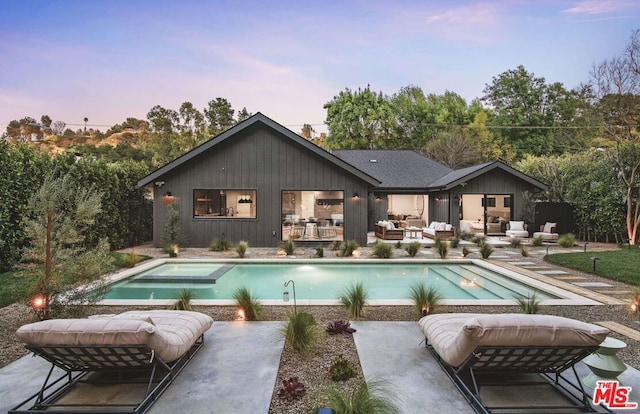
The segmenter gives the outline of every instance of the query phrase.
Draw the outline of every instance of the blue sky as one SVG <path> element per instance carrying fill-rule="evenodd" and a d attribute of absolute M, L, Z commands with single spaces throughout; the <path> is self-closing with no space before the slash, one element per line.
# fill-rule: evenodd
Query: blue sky
<path fill-rule="evenodd" d="M 0 133 L 9 121 L 27 116 L 39 119 L 44 113 L 75 128 L 82 126 L 84 116 L 101 131 L 132 116 L 143 119 L 154 104 L 177 110 L 182 102 L 189 101 L 201 110 L 215 97 L 227 98 L 236 110 L 246 107 L 251 113 L 261 112 L 297 132 L 303 123 L 313 124 L 317 131 L 326 131 L 323 105 L 344 88 L 366 87 L 390 95 L 409 84 L 419 86 L 427 93 L 456 92 L 469 101 L 478 97 L 496 75 L 520 65 L 551 82 L 559 81 L 569 89 L 588 81 L 591 65 L 622 53 L 633 30 L 640 28 L 640 4 L 637 0 L 569 1 L 534 0 L 492 1 L 276 1 L 116 0 L 106 1 L 0 0 Z"/>

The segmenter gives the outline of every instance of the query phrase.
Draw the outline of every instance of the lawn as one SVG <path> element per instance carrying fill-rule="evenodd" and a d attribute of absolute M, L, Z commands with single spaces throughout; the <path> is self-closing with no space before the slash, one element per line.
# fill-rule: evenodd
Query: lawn
<path fill-rule="evenodd" d="M 19 301 L 24 300 L 33 289 L 36 281 L 35 278 L 29 277 L 21 276 L 18 271 L 12 271 L 0 274 L 0 308 L 4 307 Z M 125 258 L 122 253 L 112 252 L 111 255 L 113 258 L 113 263 L 116 268 L 122 268 L 126 266 L 125 262 Z M 140 262 L 141 261 L 149 259 L 151 257 L 139 255 Z"/>
<path fill-rule="evenodd" d="M 624 248 L 617 250 L 593 252 L 566 253 L 549 255 L 545 256 L 545 261 L 551 263 L 597 275 L 602 277 L 627 283 L 633 285 L 640 285 L 640 248 L 632 246 L 630 249 Z M 595 272 L 593 271 L 594 263 L 593 258 L 597 258 L 595 261 Z"/>

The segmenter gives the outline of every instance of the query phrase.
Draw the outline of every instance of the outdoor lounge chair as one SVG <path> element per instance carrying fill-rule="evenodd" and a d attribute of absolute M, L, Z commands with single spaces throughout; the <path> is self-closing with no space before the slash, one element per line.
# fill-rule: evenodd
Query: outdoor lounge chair
<path fill-rule="evenodd" d="M 424 317 L 418 323 L 425 336 L 427 347 L 453 382 L 478 413 L 513 412 L 546 412 L 557 413 L 567 410 L 594 411 L 577 374 L 574 365 L 598 348 L 609 332 L 606 328 L 566 318 L 546 315 L 511 314 L 437 314 Z M 524 387 L 518 397 L 524 397 L 529 404 L 524 406 L 512 401 L 485 401 L 498 386 Z M 562 397 L 552 403 L 541 397 L 542 390 L 533 386 L 546 388 L 550 387 Z M 502 387 L 499 396 L 511 395 Z M 567 375 L 572 370 L 573 375 Z"/>
<path fill-rule="evenodd" d="M 557 241 L 560 235 L 556 231 L 556 223 L 546 222 L 545 224 L 540 226 L 540 231 L 533 234 L 533 238 L 541 238 L 546 241 Z"/>
<path fill-rule="evenodd" d="M 126 312 L 118 315 L 100 315 L 86 319 L 57 319 L 38 322 L 22 326 L 16 333 L 28 350 L 48 361 L 52 364 L 40 390 L 14 408 L 9 413 L 23 413 L 37 411 L 73 413 L 74 412 L 145 413 L 177 376 L 203 344 L 203 334 L 211 327 L 213 319 L 199 312 L 158 310 Z M 101 398 L 101 390 L 106 391 L 106 386 L 121 387 L 126 398 Z M 55 367 L 64 371 L 63 375 L 56 378 Z M 134 384 L 143 384 L 136 388 Z"/>

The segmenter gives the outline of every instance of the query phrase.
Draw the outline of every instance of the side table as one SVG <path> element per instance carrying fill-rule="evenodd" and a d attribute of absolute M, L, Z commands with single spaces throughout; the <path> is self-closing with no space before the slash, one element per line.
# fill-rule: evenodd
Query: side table
<path fill-rule="evenodd" d="M 617 377 L 627 369 L 626 365 L 616 356 L 617 352 L 626 347 L 626 343 L 617 339 L 608 336 L 599 346 L 599 349 L 582 360 L 592 372 L 583 379 L 583 384 L 590 388 L 595 389 L 597 381 L 606 381 L 617 380 Z"/>

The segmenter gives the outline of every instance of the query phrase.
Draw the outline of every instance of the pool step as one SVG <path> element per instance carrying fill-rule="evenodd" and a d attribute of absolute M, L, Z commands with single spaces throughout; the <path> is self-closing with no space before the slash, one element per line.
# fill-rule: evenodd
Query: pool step
<path fill-rule="evenodd" d="M 144 275 L 136 278 L 135 282 L 175 282 L 203 283 L 214 283 L 236 265 L 234 264 L 224 264 L 208 275 Z"/>

